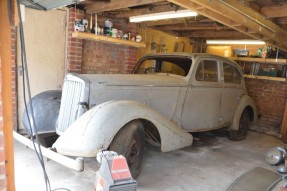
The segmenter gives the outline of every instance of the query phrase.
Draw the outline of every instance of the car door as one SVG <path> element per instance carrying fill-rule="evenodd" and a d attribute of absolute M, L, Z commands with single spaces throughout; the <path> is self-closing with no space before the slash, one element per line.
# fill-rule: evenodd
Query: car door
<path fill-rule="evenodd" d="M 221 94 L 223 85 L 220 79 L 219 70 L 220 72 L 219 60 L 212 58 L 199 58 L 195 65 L 192 73 L 190 85 L 189 85 L 184 104 L 182 114 L 182 119 L 181 123 L 183 128 L 190 132 L 202 131 L 221 127 Z"/>
<path fill-rule="evenodd" d="M 222 61 L 222 76 L 224 80 L 224 85 L 223 85 L 221 106 L 222 118 L 224 126 L 227 126 L 231 124 L 233 120 L 234 114 L 238 103 L 243 90 L 241 87 L 242 87 L 242 75 L 238 68 L 234 66 L 235 65 L 226 61 Z"/>

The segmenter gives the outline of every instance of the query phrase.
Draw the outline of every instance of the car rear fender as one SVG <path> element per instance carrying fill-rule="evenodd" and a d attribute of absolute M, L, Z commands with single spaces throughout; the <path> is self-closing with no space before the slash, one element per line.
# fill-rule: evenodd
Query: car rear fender
<path fill-rule="evenodd" d="M 191 145 L 193 140 L 192 135 L 186 132 L 161 114 L 147 106 L 138 102 L 121 100 L 119 101 L 111 101 L 103 103 L 91 109 L 85 113 L 73 123 L 70 126 L 58 139 L 53 146 L 60 154 L 72 156 L 92 157 L 96 156 L 97 152 L 102 149 L 108 149 L 109 146 L 117 132 L 126 124 L 131 121 L 139 119 L 144 119 L 153 123 L 159 132 L 161 139 L 161 151 L 166 152 L 185 147 Z"/>
<path fill-rule="evenodd" d="M 254 102 L 250 96 L 246 95 L 245 95 L 241 97 L 236 109 L 232 125 L 231 124 L 230 129 L 234 130 L 238 130 L 239 128 L 239 123 L 241 116 L 241 115 L 244 110 L 244 109 L 248 109 L 249 119 L 250 119 L 252 123 L 256 123 L 258 119 L 258 114 L 256 106 Z"/>

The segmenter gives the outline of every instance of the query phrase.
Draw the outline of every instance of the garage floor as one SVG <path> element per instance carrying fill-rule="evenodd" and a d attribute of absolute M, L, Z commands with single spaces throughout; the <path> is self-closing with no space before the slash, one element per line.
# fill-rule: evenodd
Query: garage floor
<path fill-rule="evenodd" d="M 217 132 L 213 133 L 203 133 L 197 134 L 193 145 L 183 149 L 167 153 L 161 153 L 156 148 L 146 147 L 145 152 L 142 171 L 138 179 L 138 191 L 184 191 L 188 190 L 215 191 L 221 191 L 226 190 L 231 183 L 239 176 L 246 171 L 255 167 L 263 167 L 271 170 L 276 171 L 275 167 L 270 166 L 264 162 L 264 155 L 267 149 L 277 146 L 284 146 L 281 141 L 273 137 L 260 134 L 254 132 L 250 132 L 246 140 L 238 142 L 232 142 L 226 137 L 225 132 Z M 38 162 L 36 156 L 32 150 L 15 141 L 15 179 L 17 191 L 40 191 L 45 190 L 43 176 Z M 86 170 L 83 172 L 76 172 L 60 165 L 52 161 L 47 162 L 46 167 L 48 175 L 50 179 L 52 189 L 61 188 L 66 188 L 72 191 L 93 191 L 93 184 L 95 177 L 96 164 L 95 159 L 88 159 L 85 165 Z"/>

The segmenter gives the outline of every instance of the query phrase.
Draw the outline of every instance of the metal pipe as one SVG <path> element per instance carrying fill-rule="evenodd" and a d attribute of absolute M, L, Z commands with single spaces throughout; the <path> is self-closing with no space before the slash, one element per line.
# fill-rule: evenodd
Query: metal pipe
<path fill-rule="evenodd" d="M 43 156 L 44 156 L 56 162 L 74 170 L 79 171 L 79 172 L 84 170 L 84 159 L 81 157 L 74 159 L 61 155 L 55 152 L 50 149 L 40 146 L 42 151 Z M 33 143 L 31 140 L 25 137 L 14 131 L 13 132 L 13 138 L 25 145 L 34 150 Z M 36 146 L 37 149 L 38 147 L 38 143 L 35 142 Z"/>

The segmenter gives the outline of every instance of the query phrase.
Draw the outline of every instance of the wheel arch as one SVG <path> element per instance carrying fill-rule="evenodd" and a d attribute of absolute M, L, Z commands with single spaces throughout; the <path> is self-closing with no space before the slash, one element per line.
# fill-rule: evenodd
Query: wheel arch
<path fill-rule="evenodd" d="M 238 130 L 239 128 L 239 123 L 242 112 L 246 109 L 248 113 L 249 119 L 251 123 L 256 123 L 258 119 L 258 114 L 256 106 L 254 102 L 251 97 L 247 96 L 249 95 L 244 95 L 240 100 L 237 106 L 233 120 L 232 124 L 230 127 L 231 130 Z"/>
<path fill-rule="evenodd" d="M 60 153 L 65 155 L 89 157 L 95 156 L 100 149 L 107 149 L 115 136 L 120 130 L 123 127 L 128 123 L 134 120 L 138 120 L 142 122 L 145 130 L 148 128 L 145 124 L 151 124 L 152 128 L 156 128 L 160 136 L 161 144 L 161 151 L 166 152 L 191 145 L 193 140 L 191 135 L 179 127 L 164 116 L 151 108 L 141 103 L 133 101 L 123 100 L 119 100 L 117 101 L 109 101 L 94 107 L 84 114 L 69 127 L 59 138 L 53 146 Z"/>

